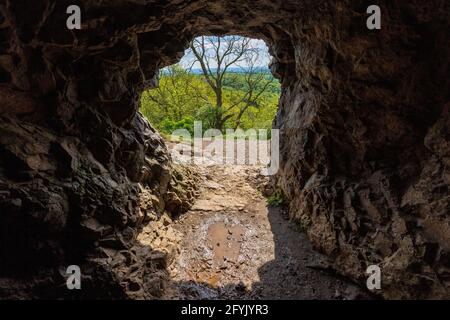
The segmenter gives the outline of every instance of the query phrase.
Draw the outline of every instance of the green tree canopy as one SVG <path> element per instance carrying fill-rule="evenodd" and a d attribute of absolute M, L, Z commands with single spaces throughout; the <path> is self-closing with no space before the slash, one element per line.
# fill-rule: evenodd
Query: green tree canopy
<path fill-rule="evenodd" d="M 247 48 L 250 42 L 239 42 L 241 37 L 224 40 L 215 39 L 210 47 L 215 49 L 212 59 L 220 59 L 213 64 L 208 60 L 203 61 L 204 68 L 199 72 L 193 72 L 178 65 L 174 65 L 163 70 L 160 75 L 159 88 L 145 91 L 142 95 L 141 102 L 141 111 L 157 129 L 169 135 L 175 129 L 184 128 L 192 131 L 194 121 L 202 121 L 204 130 L 211 128 L 216 128 L 222 130 L 229 128 L 235 129 L 240 128 L 246 130 L 250 128 L 261 129 L 270 129 L 277 107 L 280 91 L 280 85 L 268 71 L 254 66 L 253 62 L 257 54 L 253 48 Z M 200 48 L 191 45 L 191 50 L 195 50 L 194 59 L 205 59 L 208 51 L 204 37 L 200 42 Z M 246 60 L 247 68 L 232 67 L 234 62 Z M 226 52 L 235 52 L 234 56 Z M 215 69 L 210 65 L 217 65 Z"/>

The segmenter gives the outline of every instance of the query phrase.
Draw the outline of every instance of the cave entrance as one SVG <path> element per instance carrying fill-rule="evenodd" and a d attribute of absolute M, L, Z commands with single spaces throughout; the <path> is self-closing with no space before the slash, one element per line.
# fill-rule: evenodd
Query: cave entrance
<path fill-rule="evenodd" d="M 192 155 L 197 156 L 196 162 L 206 160 L 225 163 L 245 164 L 268 163 L 269 149 L 266 144 L 272 137 L 272 124 L 276 112 L 281 91 L 281 85 L 268 68 L 271 58 L 268 48 L 264 41 L 235 35 L 225 36 L 201 36 L 193 39 L 180 62 L 165 68 L 160 72 L 159 85 L 156 89 L 144 91 L 141 98 L 141 111 L 172 146 L 171 142 L 178 141 L 182 137 L 184 141 L 191 142 L 194 149 Z M 186 148 L 182 147 L 179 153 L 186 155 Z M 178 160 L 179 156 L 175 155 L 173 160 Z"/>
<path fill-rule="evenodd" d="M 167 232 L 171 243 L 178 242 L 178 247 L 168 268 L 170 279 L 164 298 L 173 299 L 233 299 L 240 298 L 294 299 L 333 298 L 337 291 L 341 291 L 349 286 L 340 281 L 307 268 L 305 261 L 311 264 L 320 264 L 323 258 L 312 249 L 300 225 L 287 219 L 284 194 L 271 190 L 268 171 L 262 170 L 274 162 L 274 154 L 278 154 L 276 132 L 272 130 L 272 124 L 277 111 L 281 88 L 280 84 L 269 70 L 270 55 L 266 44 L 261 40 L 229 35 L 225 36 L 201 36 L 192 40 L 181 61 L 160 71 L 159 87 L 143 92 L 141 100 L 141 111 L 163 136 L 172 152 L 172 157 L 175 166 L 187 166 L 195 172 L 194 178 L 199 186 L 197 198 L 188 211 L 174 219 Z M 308 287 L 303 286 L 304 278 L 308 277 Z M 306 276 L 298 277 L 299 273 Z"/>
<path fill-rule="evenodd" d="M 151 298 L 159 293 L 159 271 L 164 268 L 164 259 L 153 251 L 165 245 L 159 235 L 171 226 L 158 216 L 180 200 L 171 179 L 176 178 L 164 142 L 137 111 L 143 86 L 152 86 L 160 69 L 178 61 L 194 36 L 234 34 L 259 38 L 267 43 L 274 58 L 271 70 L 282 83 L 282 92 L 274 126 L 280 129 L 280 169 L 275 181 L 290 201 L 290 217 L 304 223 L 313 246 L 330 257 L 331 267 L 365 286 L 367 273 L 373 265 L 382 267 L 382 289 L 373 292 L 386 298 L 449 298 L 450 188 L 450 110 L 449 45 L 449 1 L 379 1 L 375 15 L 382 21 L 380 30 L 371 28 L 373 6 L 366 1 L 249 0 L 231 1 L 120 1 L 78 1 L 82 29 L 67 30 L 67 1 L 36 0 L 32 11 L 27 9 L 24 1 L 0 0 L 0 212 L 0 297 L 58 298 L 75 296 L 75 291 L 66 290 L 62 271 L 69 265 L 80 265 L 84 279 L 78 297 Z M 288 229 L 277 229 L 279 214 L 272 214 L 256 187 L 264 177 L 241 166 L 197 166 L 205 189 L 195 204 L 203 210 L 180 217 L 203 217 L 199 226 L 185 230 L 198 241 L 207 232 L 220 244 L 235 236 L 237 243 L 258 242 L 258 238 L 241 236 L 241 229 L 213 219 L 210 228 L 202 229 L 207 215 L 225 211 L 232 204 L 235 217 L 247 217 L 250 224 L 266 209 L 268 236 L 281 235 L 264 252 L 275 252 L 272 261 L 282 261 L 280 268 L 259 267 L 259 282 L 269 284 L 279 278 L 289 285 L 296 282 L 282 273 L 297 274 L 296 279 L 305 280 L 305 290 L 319 289 L 306 271 L 301 250 L 294 262 L 277 257 L 295 257 L 294 251 L 304 249 L 300 233 L 287 242 Z M 213 126 L 223 130 L 232 118 L 243 127 L 246 114 L 239 121 L 209 106 L 225 105 L 226 99 L 209 99 L 204 114 Z M 215 283 L 214 277 L 172 276 L 178 282 Z M 235 259 L 233 247 L 219 251 L 212 262 Z M 189 132 L 189 123 L 183 116 L 168 124 Z M 137 249 L 136 237 L 143 235 L 146 230 L 148 243 Z M 256 261 L 260 252 L 252 252 L 246 261 Z M 282 193 L 273 197 L 273 205 L 283 201 Z M 300 286 L 279 290 L 297 292 Z M 214 286 L 229 287 L 219 279 Z M 244 291 L 257 292 L 244 283 Z M 204 240 L 203 247 L 216 244 Z M 234 269 L 228 264 L 220 271 Z"/>

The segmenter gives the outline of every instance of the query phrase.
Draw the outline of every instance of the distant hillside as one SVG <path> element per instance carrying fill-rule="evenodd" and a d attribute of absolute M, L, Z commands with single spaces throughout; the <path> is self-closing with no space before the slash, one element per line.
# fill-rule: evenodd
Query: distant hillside
<path fill-rule="evenodd" d="M 249 70 L 249 68 L 243 67 L 231 67 L 226 70 L 230 73 L 244 73 Z M 256 66 L 255 71 L 265 73 L 270 73 L 270 69 L 266 66 L 260 66 L 262 67 L 257 67 Z M 197 69 L 192 69 L 191 68 L 190 73 L 195 74 L 202 74 L 202 70 L 199 68 L 195 68 Z M 217 70 L 214 68 L 212 68 L 212 72 L 214 72 Z"/>

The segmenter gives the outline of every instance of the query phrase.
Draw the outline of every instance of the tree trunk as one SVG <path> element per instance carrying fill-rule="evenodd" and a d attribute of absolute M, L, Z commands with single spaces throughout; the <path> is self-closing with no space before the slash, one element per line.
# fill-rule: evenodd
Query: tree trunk
<path fill-rule="evenodd" d="M 223 117 L 222 110 L 223 102 L 222 89 L 220 85 L 219 87 L 218 85 L 217 90 L 215 90 L 216 100 L 216 107 L 214 128 L 220 130 L 224 129 L 223 128 Z"/>

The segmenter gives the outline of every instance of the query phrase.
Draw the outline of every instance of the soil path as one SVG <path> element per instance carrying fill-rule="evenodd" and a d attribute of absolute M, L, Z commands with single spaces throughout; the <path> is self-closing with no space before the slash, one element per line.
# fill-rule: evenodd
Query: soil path
<path fill-rule="evenodd" d="M 181 250 L 170 267 L 171 281 L 166 291 L 165 299 L 344 299 L 367 298 L 367 293 L 353 284 L 322 271 L 314 266 L 326 266 L 326 259 L 318 253 L 312 250 L 310 243 L 297 224 L 288 220 L 284 208 L 277 206 L 268 206 L 267 201 L 260 191 L 266 182 L 265 178 L 259 174 L 259 168 L 255 166 L 218 165 L 214 166 L 203 166 L 199 168 L 204 179 L 200 197 L 189 212 L 184 214 L 174 222 L 173 226 L 182 236 Z"/>

